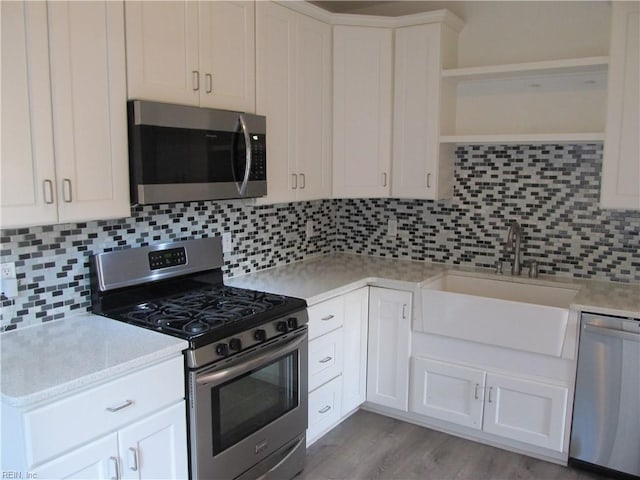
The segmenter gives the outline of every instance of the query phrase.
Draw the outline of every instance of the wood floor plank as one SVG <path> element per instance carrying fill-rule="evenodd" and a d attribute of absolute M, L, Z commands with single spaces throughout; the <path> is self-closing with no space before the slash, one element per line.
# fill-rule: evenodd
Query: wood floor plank
<path fill-rule="evenodd" d="M 306 468 L 295 480 L 502 480 L 556 480 L 603 480 L 607 477 L 535 459 L 379 415 L 371 412 L 359 411 L 308 448 Z"/>

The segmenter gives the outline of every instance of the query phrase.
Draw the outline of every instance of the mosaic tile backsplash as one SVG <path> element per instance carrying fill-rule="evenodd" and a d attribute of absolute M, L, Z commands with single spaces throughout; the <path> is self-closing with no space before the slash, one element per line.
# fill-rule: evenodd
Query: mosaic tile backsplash
<path fill-rule="evenodd" d="M 1 301 L 0 331 L 60 318 L 70 313 L 86 310 L 90 304 L 88 257 L 95 253 L 181 239 L 199 238 L 231 231 L 235 250 L 225 255 L 225 276 L 235 276 L 336 251 L 478 267 L 493 267 L 497 260 L 508 260 L 504 247 L 509 222 L 517 220 L 523 228 L 523 261 L 539 261 L 541 273 L 626 282 L 640 282 L 640 212 L 602 210 L 598 207 L 602 158 L 602 145 L 475 145 L 458 147 L 453 199 L 439 202 L 406 199 L 363 199 L 329 200 L 262 206 L 249 205 L 239 202 L 198 202 L 134 208 L 131 218 L 2 231 L 0 253 L 3 261 L 14 261 L 21 285 L 18 299 Z M 399 235 L 393 238 L 386 235 L 388 219 L 397 219 Z M 315 235 L 306 239 L 304 226 L 309 218 L 315 222 Z"/>

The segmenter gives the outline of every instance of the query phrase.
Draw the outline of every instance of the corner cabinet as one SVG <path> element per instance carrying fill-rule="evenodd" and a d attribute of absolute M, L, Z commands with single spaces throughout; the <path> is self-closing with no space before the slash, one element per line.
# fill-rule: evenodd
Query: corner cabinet
<path fill-rule="evenodd" d="M 257 203 L 274 203 L 329 198 L 331 194 L 331 26 L 272 2 L 258 2 L 256 6 L 257 70 L 257 113 L 267 117 L 269 134 L 267 149 L 269 164 L 267 171 L 269 188 L 267 196 Z"/>
<path fill-rule="evenodd" d="M 255 112 L 255 6 L 253 1 L 232 1 L 198 2 L 184 1 L 160 2 L 126 1 L 126 16 L 128 92 L 130 98 L 251 112 Z"/>
<path fill-rule="evenodd" d="M 442 21 L 434 23 L 396 28 L 395 33 L 394 117 L 393 122 L 393 150 L 392 197 L 436 200 L 453 197 L 454 157 L 450 145 L 439 145 L 441 116 L 447 112 L 441 112 L 441 90 L 449 86 L 441 81 L 441 68 L 454 64 L 457 46 L 457 29 Z M 447 14 L 442 20 L 446 20 L 451 16 Z"/>
<path fill-rule="evenodd" d="M 2 195 L 1 200 L 2 228 L 125 217 L 130 215 L 129 197 L 126 110 L 126 87 L 123 4 L 115 2 L 2 2 Z"/>
<path fill-rule="evenodd" d="M 408 408 L 409 376 L 409 362 L 411 343 L 412 292 L 370 287 L 369 308 L 368 362 L 367 367 L 367 401 L 379 405 L 393 408 L 406 412 Z"/>
<path fill-rule="evenodd" d="M 640 4 L 636 2 L 613 2 L 608 87 L 607 117 L 604 148 L 601 199 L 602 208 L 640 209 L 640 142 L 639 138 L 640 126 L 639 116 L 640 106 L 640 80 L 639 76 L 640 66 Z"/>
<path fill-rule="evenodd" d="M 339 198 L 389 197 L 391 180 L 392 58 L 392 28 L 349 26 L 335 26 L 333 31 L 334 91 L 333 158 L 333 196 Z"/>

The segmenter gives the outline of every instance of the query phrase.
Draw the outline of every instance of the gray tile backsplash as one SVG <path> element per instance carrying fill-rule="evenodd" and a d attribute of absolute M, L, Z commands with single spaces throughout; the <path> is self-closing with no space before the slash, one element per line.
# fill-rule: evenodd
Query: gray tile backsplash
<path fill-rule="evenodd" d="M 0 329 L 14 328 L 59 318 L 72 312 L 86 310 L 90 304 L 88 257 L 95 253 L 181 239 L 196 238 L 231 232 L 235 249 L 225 256 L 225 276 L 235 276 L 335 251 L 421 260 L 457 265 L 491 267 L 498 259 L 507 260 L 504 245 L 509 222 L 516 219 L 524 229 L 523 260 L 538 260 L 541 273 L 627 282 L 640 282 L 640 212 L 602 210 L 598 207 L 602 156 L 602 144 L 589 145 L 474 145 L 457 147 L 454 199 L 440 202 L 398 199 L 366 199 L 328 200 L 261 206 L 237 202 L 197 202 L 134 208 L 131 218 L 2 231 L 0 253 L 3 261 L 14 261 L 20 282 L 19 297 L 13 300 L 2 299 Z M 397 219 L 399 235 L 394 238 L 387 236 L 387 219 Z M 305 238 L 305 223 L 310 217 L 315 223 L 315 236 Z"/>

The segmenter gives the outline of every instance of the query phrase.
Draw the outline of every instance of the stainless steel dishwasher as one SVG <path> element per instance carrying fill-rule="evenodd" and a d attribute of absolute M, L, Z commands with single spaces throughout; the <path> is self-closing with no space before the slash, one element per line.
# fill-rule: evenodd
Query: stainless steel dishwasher
<path fill-rule="evenodd" d="M 594 467 L 640 476 L 640 320 L 583 313 L 581 319 L 581 326 L 574 407 L 570 448 L 570 463 L 579 466 Z"/>

